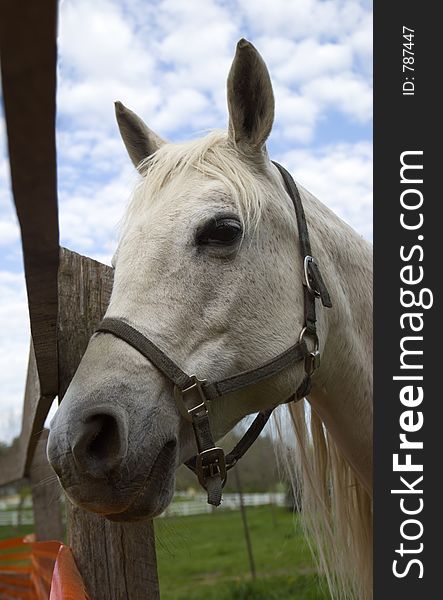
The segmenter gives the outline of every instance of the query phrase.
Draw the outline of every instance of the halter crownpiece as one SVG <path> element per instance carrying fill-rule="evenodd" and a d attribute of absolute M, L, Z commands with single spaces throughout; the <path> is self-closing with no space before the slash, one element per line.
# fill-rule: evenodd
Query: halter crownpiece
<path fill-rule="evenodd" d="M 242 372 L 219 381 L 210 382 L 186 373 L 154 343 L 139 331 L 121 319 L 105 318 L 97 327 L 96 332 L 109 333 L 129 344 L 144 356 L 174 384 L 174 398 L 181 415 L 192 424 L 195 436 L 198 454 L 184 464 L 196 474 L 201 485 L 207 490 L 209 504 L 217 506 L 221 503 L 223 487 L 226 481 L 227 473 L 246 452 L 261 433 L 275 407 L 260 412 L 244 435 L 231 452 L 225 455 L 223 449 L 215 445 L 209 419 L 209 406 L 218 398 L 258 383 L 271 377 L 296 363 L 304 361 L 305 376 L 297 391 L 285 401 L 297 401 L 308 395 L 311 387 L 311 376 L 320 364 L 319 342 L 316 330 L 316 312 L 315 301 L 319 297 L 324 307 L 332 307 L 331 301 L 317 264 L 312 255 L 305 214 L 298 189 L 291 175 L 279 163 L 273 162 L 281 173 L 288 194 L 293 202 L 297 221 L 304 276 L 303 286 L 304 292 L 304 324 L 297 342 L 285 351 L 257 368 Z M 311 338 L 314 348 L 309 351 L 305 338 Z"/>

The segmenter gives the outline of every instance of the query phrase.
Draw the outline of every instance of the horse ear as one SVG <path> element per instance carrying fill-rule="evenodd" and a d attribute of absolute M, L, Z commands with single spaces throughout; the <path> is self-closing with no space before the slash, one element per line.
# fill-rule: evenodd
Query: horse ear
<path fill-rule="evenodd" d="M 244 38 L 237 43 L 236 53 L 229 74 L 227 84 L 227 91 L 229 114 L 229 136 L 236 144 L 244 142 L 256 150 L 260 150 L 270 133 L 274 118 L 274 97 L 269 72 L 262 58 L 254 46 Z"/>
<path fill-rule="evenodd" d="M 138 169 L 140 162 L 152 154 L 166 142 L 147 127 L 143 120 L 130 110 L 124 106 L 121 102 L 117 101 L 115 104 L 115 109 L 116 117 L 121 136 L 132 161 Z"/>

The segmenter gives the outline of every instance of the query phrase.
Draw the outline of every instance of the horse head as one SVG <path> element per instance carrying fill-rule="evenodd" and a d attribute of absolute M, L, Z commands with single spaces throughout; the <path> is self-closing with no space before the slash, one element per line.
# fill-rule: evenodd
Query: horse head
<path fill-rule="evenodd" d="M 265 144 L 272 128 L 274 116 L 274 96 L 268 70 L 256 49 L 246 40 L 239 41 L 227 82 L 229 121 L 228 132 L 214 132 L 196 141 L 175 144 L 164 141 L 121 103 L 116 102 L 116 114 L 120 132 L 131 159 L 141 176 L 124 220 L 120 242 L 114 256 L 114 284 L 106 318 L 121 320 L 141 332 L 187 373 L 208 381 L 217 381 L 263 364 L 294 344 L 304 324 L 303 261 L 300 256 L 296 214 L 279 171 L 268 157 Z M 98 331 L 93 337 L 53 420 L 48 446 L 48 457 L 70 499 L 82 507 L 115 520 L 134 520 L 159 515 L 172 499 L 176 468 L 196 453 L 192 424 L 181 415 L 174 397 L 174 384 L 149 360 L 121 338 Z M 285 401 L 300 385 L 306 372 L 300 361 L 265 380 L 223 396 L 211 405 L 209 421 L 215 439 L 220 439 L 247 415 L 273 407 Z M 319 314 L 319 339 L 326 339 L 325 323 Z"/>

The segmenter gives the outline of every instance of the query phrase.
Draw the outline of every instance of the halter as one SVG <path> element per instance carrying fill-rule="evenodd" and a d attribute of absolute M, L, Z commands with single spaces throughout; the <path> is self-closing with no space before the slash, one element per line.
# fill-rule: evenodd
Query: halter
<path fill-rule="evenodd" d="M 208 496 L 208 503 L 218 506 L 222 498 L 222 490 L 227 478 L 227 473 L 247 451 L 262 431 L 275 407 L 260 412 L 244 435 L 231 452 L 225 455 L 223 449 L 215 445 L 209 419 L 209 407 L 216 399 L 258 383 L 271 377 L 296 363 L 304 361 L 305 377 L 297 390 L 286 402 L 297 401 L 308 395 L 311 387 L 311 376 L 320 364 L 319 343 L 316 330 L 316 318 L 315 301 L 319 297 L 324 307 L 332 307 L 331 301 L 317 264 L 312 255 L 305 214 L 298 189 L 292 177 L 286 169 L 274 161 L 282 176 L 287 191 L 293 203 L 297 220 L 301 255 L 303 260 L 304 283 L 304 325 L 300 333 L 298 341 L 291 347 L 273 359 L 254 369 L 248 370 L 218 381 L 210 382 L 186 373 L 154 343 L 139 331 L 121 319 L 111 318 L 104 318 L 97 328 L 97 332 L 109 333 L 124 341 L 145 357 L 174 384 L 174 397 L 181 415 L 192 424 L 195 436 L 198 454 L 184 464 L 196 474 L 201 485 L 206 489 Z M 314 348 L 309 351 L 305 338 L 311 338 Z"/>

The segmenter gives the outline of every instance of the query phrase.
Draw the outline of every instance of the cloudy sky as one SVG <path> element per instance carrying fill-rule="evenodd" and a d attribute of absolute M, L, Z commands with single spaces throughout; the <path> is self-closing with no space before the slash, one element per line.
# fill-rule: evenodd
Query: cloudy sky
<path fill-rule="evenodd" d="M 225 83 L 238 38 L 245 37 L 255 43 L 270 69 L 276 100 L 276 120 L 268 147 L 273 158 L 283 163 L 295 177 L 369 240 L 372 236 L 372 5 L 366 0 L 142 0 L 61 0 L 59 24 L 58 112 L 57 129 L 61 245 L 109 264 L 117 236 L 117 225 L 137 177 L 120 141 L 114 119 L 113 101 L 119 99 L 143 117 L 161 136 L 176 142 L 198 136 L 209 129 L 227 127 Z M 29 331 L 19 235 L 10 192 L 4 120 L 0 115 L 0 440 L 8 441 L 19 432 L 27 358 Z"/>

